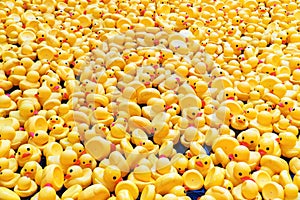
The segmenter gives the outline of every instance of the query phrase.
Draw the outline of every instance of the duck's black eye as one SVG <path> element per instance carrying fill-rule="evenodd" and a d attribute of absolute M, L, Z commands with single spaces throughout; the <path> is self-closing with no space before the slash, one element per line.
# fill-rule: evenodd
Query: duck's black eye
<path fill-rule="evenodd" d="M 233 155 L 236 157 L 238 157 L 238 155 L 236 154 Z"/>
<path fill-rule="evenodd" d="M 239 176 L 242 176 L 242 174 L 243 173 L 239 172 Z"/>
<path fill-rule="evenodd" d="M 231 187 L 228 187 L 228 190 L 231 190 Z"/>
<path fill-rule="evenodd" d="M 76 161 L 76 159 L 73 159 L 74 164 Z"/>
<path fill-rule="evenodd" d="M 35 169 L 31 169 L 31 172 L 35 171 L 33 170 Z"/>
<path fill-rule="evenodd" d="M 206 161 L 203 163 L 206 165 L 209 163 Z"/>
<path fill-rule="evenodd" d="M 27 151 L 30 151 L 30 148 L 27 148 Z"/>
<path fill-rule="evenodd" d="M 250 141 L 250 143 L 254 143 L 254 141 Z"/>
<path fill-rule="evenodd" d="M 285 102 L 285 105 L 289 104 L 287 103 L 289 102 Z"/>
<path fill-rule="evenodd" d="M 116 180 L 116 176 L 113 176 L 113 180 Z"/>
<path fill-rule="evenodd" d="M 73 171 L 73 169 L 69 169 L 71 170 L 68 172 L 72 173 Z"/>
<path fill-rule="evenodd" d="M 83 161 L 83 164 L 85 164 L 85 161 Z"/>
<path fill-rule="evenodd" d="M 260 144 L 258 144 L 258 147 L 260 147 Z"/>
<path fill-rule="evenodd" d="M 269 147 L 266 147 L 267 152 L 269 149 Z"/>
<path fill-rule="evenodd" d="M 35 136 L 38 136 L 38 133 L 35 133 Z"/>

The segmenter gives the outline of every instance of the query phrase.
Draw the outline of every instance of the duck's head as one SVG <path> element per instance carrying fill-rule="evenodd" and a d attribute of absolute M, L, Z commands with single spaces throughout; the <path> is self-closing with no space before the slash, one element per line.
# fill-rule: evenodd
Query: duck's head
<path fill-rule="evenodd" d="M 275 141 L 273 139 L 269 138 L 261 138 L 257 146 L 257 151 L 262 155 L 260 156 L 268 155 L 272 154 L 274 151 L 274 143 Z"/>
<path fill-rule="evenodd" d="M 287 132 L 283 132 L 279 134 L 279 138 L 277 140 L 282 147 L 288 146 L 292 146 L 296 145 L 297 139 L 297 138 L 293 133 Z"/>
<path fill-rule="evenodd" d="M 208 169 L 211 165 L 212 161 L 210 156 L 202 154 L 203 155 L 198 155 L 195 160 L 195 164 L 197 168 L 202 169 Z"/>
<path fill-rule="evenodd" d="M 240 162 L 236 163 L 233 170 L 233 174 L 234 178 L 236 178 L 237 180 L 244 181 L 252 179 L 250 178 L 251 174 L 251 169 L 249 165 L 247 163 L 243 162 Z"/>
<path fill-rule="evenodd" d="M 15 139 L 16 133 L 16 132 L 13 127 L 7 126 L 5 126 L 1 128 L 0 133 L 0 139 L 3 139 L 13 141 L 14 137 Z"/>
<path fill-rule="evenodd" d="M 235 147 L 233 151 L 233 154 L 231 155 L 230 156 L 231 159 L 237 161 L 237 162 L 244 161 L 244 162 L 248 161 L 250 157 L 250 153 L 249 149 L 245 146 L 244 145 L 240 145 L 236 147 Z"/>
<path fill-rule="evenodd" d="M 72 145 L 72 149 L 77 153 L 78 157 L 79 157 L 84 154 L 86 153 L 84 146 L 80 143 L 78 143 L 80 142 L 76 143 Z"/>
<path fill-rule="evenodd" d="M 61 153 L 60 158 L 60 163 L 65 166 L 75 165 L 79 164 L 78 156 L 77 155 L 75 151 L 71 149 L 67 149 Z"/>
<path fill-rule="evenodd" d="M 74 166 L 72 166 L 68 168 L 67 173 L 65 176 L 65 179 L 72 179 L 81 177 L 83 172 L 81 167 L 76 165 Z"/>
<path fill-rule="evenodd" d="M 37 131 L 33 133 L 34 132 L 29 132 L 29 134 L 32 138 L 32 139 L 36 144 L 40 144 L 41 145 L 46 144 L 49 140 L 49 136 L 46 131 L 41 130 L 37 130 Z"/>
<path fill-rule="evenodd" d="M 120 182 L 121 181 L 122 181 L 121 171 L 120 170 L 117 166 L 111 165 L 110 165 L 106 167 L 104 171 L 103 179 L 109 183 L 113 183 L 116 184 Z"/>
<path fill-rule="evenodd" d="M 33 148 L 35 148 L 31 145 L 29 144 L 26 144 L 22 145 L 18 148 L 17 155 L 20 159 L 26 159 L 30 158 L 33 154 Z"/>
<path fill-rule="evenodd" d="M 37 170 L 38 163 L 35 161 L 29 161 L 28 163 L 27 161 L 21 170 L 20 174 L 23 176 L 27 176 L 30 177 L 34 174 L 36 174 Z"/>
<path fill-rule="evenodd" d="M 79 159 L 80 163 L 80 166 L 83 168 L 92 168 L 92 169 L 96 167 L 96 163 L 95 159 L 89 154 L 88 153 L 81 155 Z"/>
<path fill-rule="evenodd" d="M 182 174 L 187 170 L 188 170 L 188 159 L 182 154 L 176 154 L 171 160 L 172 165 L 176 168 L 179 173 Z"/>

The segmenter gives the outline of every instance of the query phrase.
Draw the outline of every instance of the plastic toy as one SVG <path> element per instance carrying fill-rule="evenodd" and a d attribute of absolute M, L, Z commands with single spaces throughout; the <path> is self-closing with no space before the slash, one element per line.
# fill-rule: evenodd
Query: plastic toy
<path fill-rule="evenodd" d="M 14 172 L 16 172 L 18 168 L 18 164 L 15 158 L 7 158 L 3 157 L 1 158 L 0 159 L 0 167 L 1 171 L 3 169 L 9 169 L 13 171 Z"/>
<path fill-rule="evenodd" d="M 47 165 L 52 164 L 56 164 L 60 166 L 65 173 L 69 167 L 75 164 L 79 164 L 79 162 L 77 154 L 71 147 L 67 147 L 65 150 L 58 155 L 53 152 L 51 152 L 55 154 L 54 155 L 50 155 L 48 156 L 46 162 L 47 160 Z"/>
<path fill-rule="evenodd" d="M 67 173 L 65 176 L 64 186 L 67 188 L 68 188 L 76 184 L 78 184 L 82 186 L 82 188 L 86 188 L 87 187 L 91 184 L 92 180 L 91 179 L 92 171 L 90 168 L 86 168 L 82 169 L 80 166 L 72 166 L 68 168 Z"/>
<path fill-rule="evenodd" d="M 55 140 L 55 138 L 51 136 L 48 135 L 47 132 L 43 131 L 38 131 L 34 133 L 32 132 L 29 133 L 30 137 L 28 141 L 28 143 L 33 145 L 40 149 L 41 150 L 43 150 L 45 148 L 45 144 L 46 145 L 50 142 L 54 142 Z"/>
<path fill-rule="evenodd" d="M 154 185 L 155 185 L 156 191 L 159 194 L 164 195 L 169 193 L 174 187 L 178 186 L 182 186 L 183 184 L 183 179 L 179 174 L 175 173 L 169 173 L 162 176 L 157 179 Z M 170 178 L 173 177 L 173 179 Z M 172 180 L 174 181 L 169 181 Z M 167 185 L 166 183 L 167 181 Z"/>
<path fill-rule="evenodd" d="M 243 199 L 243 198 L 247 199 L 251 199 L 256 198 L 261 199 L 261 195 L 259 193 L 257 184 L 253 181 L 249 180 L 246 180 L 246 181 L 233 188 L 232 193 L 234 198 L 239 199 Z M 250 189 L 251 187 L 251 192 L 244 192 Z"/>
<path fill-rule="evenodd" d="M 299 113 L 300 109 L 299 107 L 295 107 L 290 109 L 290 113 L 291 114 L 287 115 L 287 119 L 291 120 L 290 121 L 290 124 L 295 126 L 299 128 L 300 126 L 300 125 L 299 121 L 297 117 L 297 113 Z"/>
<path fill-rule="evenodd" d="M 282 155 L 289 158 L 295 157 L 299 154 L 299 150 L 300 151 L 298 142 L 297 138 L 293 133 L 287 132 L 283 132 L 279 134 L 279 138 L 276 140 L 279 142 L 281 150 Z"/>
<path fill-rule="evenodd" d="M 256 149 L 262 156 L 267 154 L 270 155 L 280 156 L 281 154 L 281 150 L 279 145 L 277 141 L 278 141 L 278 137 L 276 134 L 272 133 L 265 133 L 260 139 L 258 144 L 256 148 Z"/>
<path fill-rule="evenodd" d="M 119 168 L 113 165 L 109 165 L 111 166 L 107 166 L 105 169 L 101 168 L 98 167 L 93 170 L 92 178 L 93 184 L 103 184 L 110 192 L 114 191 L 116 186 L 122 179 L 121 172 Z"/>
<path fill-rule="evenodd" d="M 20 178 L 19 179 L 15 187 L 14 188 L 14 192 L 20 196 L 21 197 L 26 197 L 30 196 L 36 192 L 37 190 L 37 185 L 34 181 L 29 178 L 25 176 L 24 176 Z"/>
<path fill-rule="evenodd" d="M 237 163 L 233 161 L 230 161 L 226 167 L 226 178 L 231 181 L 234 186 L 236 186 L 246 180 L 247 180 L 251 179 L 250 175 L 251 169 L 247 163 L 243 162 L 239 162 Z"/>
<path fill-rule="evenodd" d="M 172 166 L 173 166 L 177 169 L 178 173 L 182 175 L 188 168 L 188 164 L 189 160 L 182 154 L 178 153 L 179 154 L 175 154 L 171 159 Z"/>
<path fill-rule="evenodd" d="M 204 177 L 206 177 L 207 174 L 210 169 L 214 166 L 210 156 L 203 154 L 205 155 L 199 155 L 195 157 L 192 157 L 189 161 L 188 169 L 195 169 L 199 171 L 202 175 Z"/>
<path fill-rule="evenodd" d="M 60 198 L 56 195 L 56 191 L 51 187 L 47 186 L 48 187 L 43 187 L 38 193 L 31 198 L 31 200 L 41 199 L 46 198 L 50 200 L 59 200 Z"/>
<path fill-rule="evenodd" d="M 2 127 L 2 130 L 0 132 L 1 137 L 0 138 L 6 140 L 10 140 L 11 142 L 11 147 L 16 150 L 20 145 L 26 143 L 27 139 L 28 139 L 28 135 L 26 131 L 15 131 L 13 127 Z"/>
<path fill-rule="evenodd" d="M 265 184 L 262 190 L 262 194 L 263 198 L 284 198 L 284 192 L 283 187 L 279 184 L 273 181 L 270 182 Z"/>
<path fill-rule="evenodd" d="M 60 144 L 64 147 L 62 148 L 66 148 L 67 146 L 71 146 L 76 143 L 80 142 L 80 136 L 78 132 L 76 131 L 70 131 L 67 136 L 67 137 L 60 140 Z"/>
<path fill-rule="evenodd" d="M 139 189 L 140 192 L 142 192 L 145 187 L 150 184 L 153 184 L 155 182 L 153 178 L 151 176 L 151 171 L 149 167 L 145 165 L 140 165 L 139 167 L 138 165 L 130 175 L 129 173 L 128 180 L 133 181 Z"/>
<path fill-rule="evenodd" d="M 35 161 L 30 161 L 26 163 L 25 164 L 21 170 L 20 174 L 23 176 L 26 176 L 35 181 L 38 185 L 40 184 L 43 171 L 42 167 Z"/>
<path fill-rule="evenodd" d="M 259 152 L 253 152 L 249 151 L 249 149 L 245 146 L 241 145 L 234 148 L 234 153 L 231 155 L 228 156 L 233 160 L 237 162 L 246 162 L 251 168 L 251 170 L 253 170 L 258 166 L 261 156 Z"/>
<path fill-rule="evenodd" d="M 271 176 L 275 175 L 273 174 L 278 174 L 282 171 L 284 170 L 288 170 L 289 168 L 289 167 L 286 161 L 281 158 L 280 158 L 276 156 L 270 155 L 266 155 L 262 157 L 260 161 L 260 166 L 261 166 L 260 170 L 262 170 L 266 172 Z M 272 166 L 271 164 L 272 161 Z"/>
<path fill-rule="evenodd" d="M 95 136 L 85 143 L 85 148 L 87 153 L 88 153 L 94 158 L 97 160 L 101 160 L 108 156 L 108 155 L 116 149 L 115 145 L 108 141 L 104 139 L 100 136 Z M 96 151 L 95 146 L 96 148 L 96 146 L 100 148 L 100 147 L 104 149 L 106 150 L 104 151 L 100 151 L 102 152 Z"/>
<path fill-rule="evenodd" d="M 272 132 L 273 130 L 273 126 L 271 124 L 272 120 L 272 116 L 270 112 L 264 111 L 258 112 L 257 119 L 250 121 L 249 128 L 255 128 L 259 130 L 261 134 L 265 133 L 266 132 Z"/>
<path fill-rule="evenodd" d="M 16 103 L 10 99 L 7 95 L 1 95 L 0 98 L 1 102 L 3 102 L 3 105 L 2 103 L 0 110 L 1 108 L 0 114 L 1 112 L 1 116 L 7 116 L 5 115 L 9 114 L 9 112 L 16 109 L 17 107 Z"/>
<path fill-rule="evenodd" d="M 238 115 L 233 117 L 232 116 L 231 123 L 231 127 L 237 130 L 245 130 L 248 126 L 248 121 L 244 115 Z"/>
<path fill-rule="evenodd" d="M 295 106 L 295 102 L 291 99 L 287 97 L 283 97 L 278 104 L 279 109 L 282 115 L 286 116 L 285 117 L 289 114 L 290 114 L 290 109 L 291 109 Z"/>
<path fill-rule="evenodd" d="M 31 161 L 35 161 L 40 162 L 41 158 L 41 151 L 36 147 L 32 145 L 28 144 L 24 144 L 19 147 L 17 152 L 16 155 L 16 160 L 18 161 L 18 165 L 22 167 L 24 166 L 26 162 Z"/>
<path fill-rule="evenodd" d="M 222 187 L 218 186 L 214 186 L 212 187 L 206 191 L 205 195 L 200 198 L 201 199 L 208 199 L 212 198 L 214 199 L 223 198 L 227 200 L 233 199 L 233 197 L 230 192 L 226 189 Z"/>
<path fill-rule="evenodd" d="M 106 187 L 101 184 L 95 184 L 93 185 L 88 187 L 79 194 L 78 199 L 83 200 L 88 199 L 92 199 L 94 200 L 99 199 L 103 200 L 109 198 L 110 194 Z"/>
<path fill-rule="evenodd" d="M 47 165 L 43 170 L 43 172 L 41 180 L 40 187 L 44 187 L 49 186 L 51 187 L 56 191 L 60 190 L 62 188 L 64 181 L 64 174 L 62 169 L 59 165 L 55 164 L 49 164 L 51 165 Z M 56 178 L 53 178 L 54 177 Z"/>
<path fill-rule="evenodd" d="M 203 144 L 204 142 L 205 136 L 194 127 L 188 127 L 184 132 L 180 139 L 181 143 L 182 144 L 186 147 L 189 148 L 190 144 L 190 142 L 195 141 L 200 142 L 198 143 Z"/>
<path fill-rule="evenodd" d="M 53 130 L 53 126 L 57 124 L 58 124 L 63 126 L 64 124 L 64 122 L 62 118 L 58 116 L 51 116 L 47 121 L 49 129 L 52 130 Z"/>
<path fill-rule="evenodd" d="M 237 138 L 240 144 L 245 146 L 249 148 L 249 150 L 254 150 L 258 143 L 260 138 L 260 134 L 258 130 L 255 128 L 250 128 L 250 129 L 243 131 L 237 136 Z"/>
<path fill-rule="evenodd" d="M 91 155 L 86 153 L 87 154 L 84 154 L 79 157 L 80 165 L 83 169 L 85 168 L 89 168 L 93 170 L 96 166 L 97 164 L 95 160 Z"/>
<path fill-rule="evenodd" d="M 166 174 L 171 173 L 177 173 L 177 171 L 172 165 L 171 161 L 167 158 L 163 156 L 161 156 L 155 163 L 152 170 L 152 176 L 155 180 L 160 177 Z"/>
<path fill-rule="evenodd" d="M 21 199 L 20 196 L 13 191 L 5 187 L 2 187 L 1 185 L 0 189 L 1 193 L 3 196 L 3 198 L 8 199 L 16 200 L 20 200 Z"/>
<path fill-rule="evenodd" d="M 39 73 L 35 71 L 31 71 L 26 74 L 26 79 L 25 79 L 21 81 L 20 80 L 19 86 L 22 91 L 27 90 L 25 89 L 37 88 L 41 85 L 40 84 L 38 81 L 40 77 Z"/>

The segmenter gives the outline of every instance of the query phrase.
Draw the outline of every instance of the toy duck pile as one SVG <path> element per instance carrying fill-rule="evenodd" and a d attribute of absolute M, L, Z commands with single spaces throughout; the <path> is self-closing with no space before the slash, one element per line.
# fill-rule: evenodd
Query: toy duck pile
<path fill-rule="evenodd" d="M 300 49 L 300 12 L 299 1 L 270 0 L 216 1 L 122 0 L 2 0 L 0 6 L 0 199 L 75 199 L 82 200 L 95 199 L 111 200 L 136 199 L 147 200 L 172 199 L 176 200 L 203 199 L 298 199 L 300 188 L 300 140 L 299 136 L 300 120 Z"/>

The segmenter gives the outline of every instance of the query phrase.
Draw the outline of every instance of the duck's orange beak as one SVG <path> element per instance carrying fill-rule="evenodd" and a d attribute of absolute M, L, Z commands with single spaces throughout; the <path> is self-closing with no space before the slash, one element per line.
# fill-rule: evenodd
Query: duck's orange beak
<path fill-rule="evenodd" d="M 203 167 L 204 166 L 202 162 L 201 161 L 197 161 L 195 164 L 200 167 Z"/>
<path fill-rule="evenodd" d="M 280 143 L 280 138 L 276 138 L 275 140 L 279 143 Z"/>
<path fill-rule="evenodd" d="M 45 38 L 38 38 L 39 43 L 40 42 L 45 41 Z"/>
<path fill-rule="evenodd" d="M 267 152 L 261 149 L 259 149 L 258 152 L 259 152 L 261 156 L 263 156 L 267 154 Z"/>
<path fill-rule="evenodd" d="M 281 102 L 277 105 L 282 108 L 283 106 L 284 108 L 284 104 Z"/>
<path fill-rule="evenodd" d="M 227 100 L 234 100 L 234 97 L 228 97 Z"/>
<path fill-rule="evenodd" d="M 243 177 L 241 179 L 242 181 L 251 180 L 255 182 L 255 180 L 254 180 L 248 176 Z"/>
<path fill-rule="evenodd" d="M 22 158 L 25 158 L 31 155 L 31 153 L 27 152 L 25 152 L 22 156 Z"/>
<path fill-rule="evenodd" d="M 29 135 L 33 138 L 34 137 L 34 133 L 33 132 L 29 132 Z"/>
<path fill-rule="evenodd" d="M 81 164 L 80 163 L 80 160 L 78 158 L 74 164 L 77 165 Z"/>
<path fill-rule="evenodd" d="M 233 154 L 229 154 L 228 156 L 230 160 L 234 160 L 234 158 Z"/>
<path fill-rule="evenodd" d="M 25 174 L 24 175 L 28 177 L 32 176 L 31 175 L 31 172 L 25 172 Z"/>
<path fill-rule="evenodd" d="M 244 146 L 249 147 L 250 145 L 246 142 L 242 141 L 240 142 L 239 143 L 239 144 Z"/>
<path fill-rule="evenodd" d="M 70 174 L 66 174 L 64 178 L 66 179 L 70 179 L 71 177 L 71 175 Z"/>
<path fill-rule="evenodd" d="M 119 183 L 124 180 L 123 179 L 121 176 L 116 182 L 117 185 Z"/>

